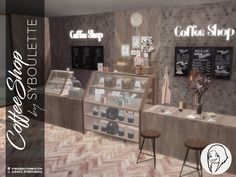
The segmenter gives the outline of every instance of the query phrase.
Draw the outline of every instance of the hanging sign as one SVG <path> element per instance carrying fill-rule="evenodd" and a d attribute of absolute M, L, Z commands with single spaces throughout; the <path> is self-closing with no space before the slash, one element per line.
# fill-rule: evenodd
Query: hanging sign
<path fill-rule="evenodd" d="M 202 37 L 206 36 L 215 37 L 225 37 L 226 41 L 229 41 L 231 37 L 235 35 L 235 30 L 232 28 L 220 28 L 216 25 L 218 24 L 211 24 L 207 26 L 207 30 L 201 29 L 196 25 L 190 25 L 185 28 L 181 26 L 176 26 L 174 32 L 176 37 Z"/>
<path fill-rule="evenodd" d="M 101 42 L 102 39 L 104 35 L 102 34 L 104 33 L 94 33 L 94 30 L 93 29 L 89 29 L 86 34 L 85 32 L 84 34 L 83 30 L 79 30 L 75 31 L 76 30 L 71 30 L 69 33 L 70 38 L 73 39 L 97 39 L 99 43 L 100 42 Z"/>

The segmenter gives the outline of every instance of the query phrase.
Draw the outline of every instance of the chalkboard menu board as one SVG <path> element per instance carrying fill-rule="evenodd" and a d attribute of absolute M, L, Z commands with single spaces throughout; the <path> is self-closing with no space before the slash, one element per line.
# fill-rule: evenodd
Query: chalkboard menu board
<path fill-rule="evenodd" d="M 231 76 L 232 69 L 233 53 L 233 47 L 175 47 L 175 76 L 187 76 L 192 69 L 197 70 L 209 76 L 213 75 L 214 78 L 219 79 L 225 79 L 229 80 Z"/>
<path fill-rule="evenodd" d="M 218 47 L 216 48 L 215 49 L 215 59 L 214 64 L 213 77 L 219 79 L 228 79 L 229 81 L 231 74 L 232 64 L 233 52 L 233 48 L 231 47 Z"/>
<path fill-rule="evenodd" d="M 189 68 L 191 59 L 191 48 L 187 47 L 176 47 L 175 50 L 175 76 L 187 76 L 189 72 Z"/>
<path fill-rule="evenodd" d="M 76 69 L 82 69 L 97 70 L 97 63 L 103 63 L 104 59 L 103 58 L 103 46 L 72 46 L 72 67 Z"/>
<path fill-rule="evenodd" d="M 212 65 L 212 59 L 213 57 L 212 52 L 212 48 L 208 47 L 197 47 L 192 49 L 192 58 L 191 67 L 192 69 L 200 71 L 200 72 L 205 74 L 209 76 L 211 75 Z"/>

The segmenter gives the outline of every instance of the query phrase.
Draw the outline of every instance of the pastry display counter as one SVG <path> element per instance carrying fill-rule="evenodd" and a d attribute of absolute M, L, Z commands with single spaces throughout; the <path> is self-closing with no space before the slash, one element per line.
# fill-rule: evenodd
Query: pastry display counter
<path fill-rule="evenodd" d="M 58 95 L 58 96 L 65 95 L 67 91 L 67 95 L 68 94 L 68 90 L 70 86 L 72 83 L 70 79 L 71 78 L 73 77 L 73 72 L 71 71 L 56 70 L 52 70 L 48 79 L 45 89 L 45 93 L 47 94 Z"/>
<path fill-rule="evenodd" d="M 231 152 L 232 156 L 232 164 L 229 172 L 236 174 L 236 117 L 232 116 L 210 113 L 204 113 L 200 116 L 196 116 L 194 110 L 188 110 L 184 109 L 181 113 L 178 109 L 179 108 L 157 105 L 156 105 L 149 108 L 144 111 L 143 118 L 141 124 L 141 130 L 150 129 L 157 130 L 161 132 L 161 138 L 157 142 L 157 146 L 156 150 L 158 153 L 177 158 L 183 160 L 186 150 L 184 146 L 184 141 L 193 138 L 200 139 L 204 140 L 209 143 L 221 143 L 227 146 Z M 152 145 L 147 142 L 144 146 L 145 149 L 151 150 Z M 190 157 L 190 161 L 195 162 L 193 157 Z"/>
<path fill-rule="evenodd" d="M 154 76 L 142 76 L 130 74 L 118 73 L 111 73 L 95 71 L 92 74 L 85 93 L 84 102 L 84 124 L 85 130 L 93 131 L 119 138 L 135 142 L 139 142 L 139 130 L 140 124 L 141 114 L 146 103 L 153 103 L 153 96 Z"/>
<path fill-rule="evenodd" d="M 83 120 L 83 100 L 84 90 L 81 86 L 80 82 L 74 78 L 74 74 L 73 71 L 52 70 L 50 74 L 49 78 L 45 87 L 45 122 L 73 130 L 78 131 L 84 133 Z"/>
<path fill-rule="evenodd" d="M 45 87 L 45 93 L 47 94 L 59 96 L 68 96 L 68 97 L 81 99 L 82 98 L 84 93 L 84 89 L 82 89 L 80 82 L 74 76 L 74 72 L 72 71 L 56 70 L 52 70 L 48 79 L 47 83 Z"/>

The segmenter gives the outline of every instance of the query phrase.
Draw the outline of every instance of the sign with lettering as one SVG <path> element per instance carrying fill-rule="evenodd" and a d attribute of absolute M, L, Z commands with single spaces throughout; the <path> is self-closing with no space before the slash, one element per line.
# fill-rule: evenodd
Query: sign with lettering
<path fill-rule="evenodd" d="M 6 88 L 5 86 L 6 103 L 12 103 L 5 108 L 6 126 L 5 130 L 1 132 L 3 138 L 5 133 L 6 140 L 4 139 L 6 146 L 6 177 L 29 176 L 43 177 L 45 169 L 44 159 L 44 118 L 45 114 L 44 109 L 44 87 L 45 82 L 44 71 L 44 60 L 42 60 L 42 56 L 44 56 L 44 19 L 40 17 L 30 16 L 21 16 L 20 18 L 16 16 L 12 16 L 11 30 L 15 34 L 6 40 L 6 59 L 5 78 Z M 31 4 L 33 9 L 39 7 L 38 11 L 43 11 L 44 7 L 44 3 L 35 2 Z M 7 14 L 12 12 L 13 8 L 12 4 L 7 5 L 8 9 Z M 27 1 L 22 0 L 21 2 L 27 6 Z M 20 23 L 13 23 L 19 21 L 20 19 Z M 14 48 L 10 48 L 13 44 Z M 8 20 L 6 25 L 9 25 Z M 25 12 L 28 13 L 27 9 Z M 39 13 L 37 15 L 41 16 Z"/>
<path fill-rule="evenodd" d="M 232 28 L 219 28 L 217 24 L 211 24 L 207 26 L 207 30 L 199 28 L 197 25 L 190 25 L 186 27 L 178 26 L 175 27 L 174 32 L 176 37 L 202 37 L 206 36 L 215 37 L 225 37 L 226 41 L 229 41 L 231 37 L 235 35 L 235 30 Z"/>
<path fill-rule="evenodd" d="M 191 59 L 191 48 L 189 47 L 176 47 L 175 50 L 175 76 L 187 76 L 189 72 L 189 67 Z"/>
<path fill-rule="evenodd" d="M 197 48 L 193 48 L 192 55 L 192 60 L 191 65 L 192 69 L 197 70 L 209 76 L 211 75 L 212 61 L 212 48 L 210 47 L 195 47 Z"/>
<path fill-rule="evenodd" d="M 233 47 L 219 47 L 215 48 L 215 59 L 214 64 L 213 77 L 219 79 L 225 79 L 229 80 L 231 75 L 232 65 L 233 51 Z"/>
<path fill-rule="evenodd" d="M 85 32 L 84 34 L 83 30 L 76 30 L 78 31 L 71 30 L 69 33 L 70 38 L 73 39 L 97 39 L 99 43 L 100 42 L 101 42 L 102 39 L 104 35 L 102 34 L 104 33 L 95 33 L 93 29 L 89 29 L 86 34 Z"/>

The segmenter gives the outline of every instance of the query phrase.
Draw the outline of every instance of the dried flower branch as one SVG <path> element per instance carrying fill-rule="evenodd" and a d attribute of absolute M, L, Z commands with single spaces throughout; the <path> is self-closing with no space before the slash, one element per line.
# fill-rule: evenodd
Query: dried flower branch
<path fill-rule="evenodd" d="M 191 89 L 195 90 L 194 91 L 198 96 L 199 102 L 201 102 L 201 99 L 204 93 L 208 90 L 210 81 L 209 77 L 207 75 L 200 73 L 202 72 L 196 71 L 195 70 L 195 74 L 191 81 Z"/>

